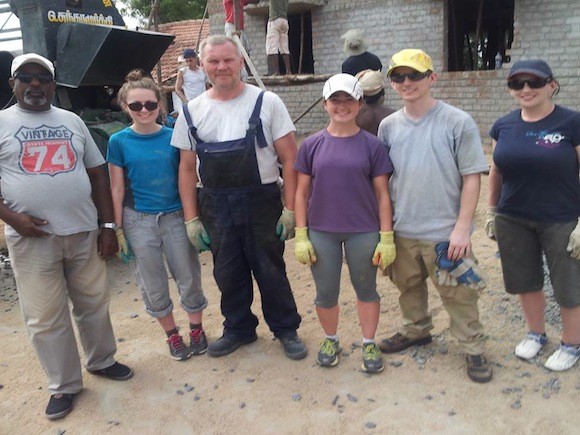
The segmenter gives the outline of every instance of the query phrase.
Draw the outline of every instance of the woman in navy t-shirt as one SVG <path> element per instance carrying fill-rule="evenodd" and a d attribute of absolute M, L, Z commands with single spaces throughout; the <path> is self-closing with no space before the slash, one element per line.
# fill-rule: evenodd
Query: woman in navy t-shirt
<path fill-rule="evenodd" d="M 546 302 L 544 291 L 543 254 L 545 255 L 555 298 L 560 307 L 563 326 L 561 345 L 546 361 L 545 368 L 556 371 L 569 370 L 580 358 L 580 225 L 577 220 L 580 215 L 580 193 L 579 172 L 580 150 L 580 113 L 554 104 L 551 97 L 559 91 L 559 85 L 547 63 L 541 60 L 517 61 L 510 70 L 507 83 L 509 91 L 520 107 L 496 121 L 490 132 L 493 142 L 493 161 L 489 177 L 489 192 L 486 231 L 491 238 L 497 238 L 506 291 L 519 296 L 529 332 L 515 348 L 515 354 L 522 359 L 530 360 L 536 356 L 547 342 L 544 314 Z"/>

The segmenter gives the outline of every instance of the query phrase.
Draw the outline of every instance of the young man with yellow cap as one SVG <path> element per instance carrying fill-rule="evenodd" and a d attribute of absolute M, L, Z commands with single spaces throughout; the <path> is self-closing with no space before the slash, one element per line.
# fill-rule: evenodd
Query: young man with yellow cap
<path fill-rule="evenodd" d="M 473 219 L 480 191 L 480 174 L 488 169 L 481 143 L 479 130 L 470 114 L 432 97 L 431 89 L 438 80 L 429 54 L 417 49 L 405 49 L 392 56 L 387 74 L 392 88 L 403 100 L 403 108 L 383 120 L 379 126 L 378 137 L 387 147 L 395 170 L 389 182 L 394 211 L 394 227 L 397 256 L 389 272 L 390 277 L 401 293 L 399 300 L 403 319 L 402 331 L 380 342 L 380 349 L 386 353 L 395 353 L 414 345 L 424 345 L 433 341 L 429 331 L 434 327 L 428 310 L 427 277 L 431 278 L 450 317 L 452 334 L 458 339 L 460 346 L 467 356 L 467 374 L 471 380 L 482 383 L 492 380 L 492 368 L 483 353 L 485 340 L 478 309 L 478 290 L 485 286 L 485 281 L 473 255 L 470 238 L 473 227 Z"/>

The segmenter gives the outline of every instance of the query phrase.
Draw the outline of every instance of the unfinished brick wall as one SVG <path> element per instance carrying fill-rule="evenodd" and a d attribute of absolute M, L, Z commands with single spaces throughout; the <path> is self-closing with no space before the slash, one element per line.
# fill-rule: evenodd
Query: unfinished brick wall
<path fill-rule="evenodd" d="M 447 13 L 445 0 L 331 0 L 324 6 L 312 9 L 313 48 L 316 74 L 340 72 L 341 63 L 347 57 L 342 51 L 340 36 L 351 27 L 364 30 L 369 41 L 369 50 L 379 56 L 386 70 L 390 56 L 403 48 L 421 48 L 432 56 L 436 70 L 441 72 L 433 95 L 469 112 L 475 119 L 485 139 L 494 120 L 516 107 L 507 91 L 504 81 L 511 64 L 505 64 L 500 71 L 445 72 L 447 55 Z M 510 54 L 513 61 L 520 59 L 541 58 L 549 62 L 563 89 L 554 101 L 580 111 L 580 2 L 576 0 L 516 0 L 514 16 L 514 43 Z M 321 95 L 323 83 L 300 86 L 281 86 L 268 88 L 281 95 L 294 119 Z M 265 40 L 266 17 L 246 14 L 246 31 L 252 42 L 252 58 L 259 72 L 266 71 Z M 295 125 L 300 133 L 316 131 L 326 125 L 326 114 L 319 105 Z M 223 33 L 223 12 L 220 0 L 210 0 L 211 25 L 212 33 Z M 388 89 L 386 93 L 387 104 L 399 108 L 400 103 L 393 91 Z"/>

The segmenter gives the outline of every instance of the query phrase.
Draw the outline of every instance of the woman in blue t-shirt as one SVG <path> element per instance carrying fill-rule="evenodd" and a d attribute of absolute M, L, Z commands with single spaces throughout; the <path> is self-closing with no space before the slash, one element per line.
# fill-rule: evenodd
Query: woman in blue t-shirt
<path fill-rule="evenodd" d="M 160 89 L 150 77 L 144 77 L 140 71 L 134 70 L 128 74 L 126 81 L 119 91 L 117 100 L 133 121 L 131 126 L 111 136 L 107 155 L 116 225 L 116 232 L 121 249 L 120 256 L 126 260 L 131 259 L 131 250 L 134 257 L 131 266 L 143 297 L 147 313 L 156 318 L 166 334 L 171 358 L 183 361 L 191 356 L 206 353 L 207 341 L 202 325 L 202 311 L 208 305 L 201 286 L 201 273 L 198 254 L 189 241 L 183 219 L 183 212 L 178 190 L 179 150 L 170 145 L 172 130 L 155 122 L 162 110 Z M 173 304 L 169 294 L 168 277 L 163 259 L 164 255 L 179 293 L 181 306 L 187 313 L 190 326 L 190 345 L 185 345 L 176 325 L 173 314 Z"/>
<path fill-rule="evenodd" d="M 361 108 L 363 92 L 362 86 L 356 78 L 347 74 L 338 74 L 328 80 L 323 88 L 324 106 L 331 119 L 328 127 L 306 139 L 300 148 L 295 166 L 298 172 L 298 182 L 295 206 L 296 228 L 295 255 L 301 263 L 310 265 L 316 286 L 316 311 L 326 336 L 321 345 L 317 360 L 321 366 L 329 367 L 337 365 L 340 348 L 337 332 L 339 313 L 338 303 L 343 246 L 352 283 L 357 295 L 357 307 L 363 338 L 363 370 L 371 373 L 383 371 L 383 365 L 380 350 L 374 340 L 380 312 L 380 298 L 376 290 L 376 265 L 384 269 L 395 260 L 395 248 L 392 227 L 392 212 L 388 187 L 388 176 L 393 170 L 387 151 L 378 138 L 359 128 L 356 123 L 356 116 Z"/>
<path fill-rule="evenodd" d="M 545 255 L 556 302 L 560 305 L 563 329 L 560 347 L 546 360 L 545 367 L 554 371 L 569 370 L 580 358 L 580 222 L 580 185 L 579 181 L 580 143 L 580 113 L 554 104 L 551 97 L 559 91 L 559 85 L 547 63 L 541 60 L 516 61 L 509 72 L 507 86 L 520 108 L 496 121 L 490 132 L 493 142 L 493 161 L 489 177 L 489 192 L 486 231 L 491 238 L 497 238 L 506 291 L 519 296 L 529 332 L 515 348 L 515 355 L 526 360 L 533 359 L 547 342 L 544 314 L 546 303 L 544 292 L 543 254 Z"/>

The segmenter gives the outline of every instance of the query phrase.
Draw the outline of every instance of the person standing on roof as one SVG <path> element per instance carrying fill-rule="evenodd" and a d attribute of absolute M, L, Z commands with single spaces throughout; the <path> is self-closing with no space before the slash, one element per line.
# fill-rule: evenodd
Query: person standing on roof
<path fill-rule="evenodd" d="M 259 0 L 223 0 L 225 15 L 224 33 L 228 36 L 233 36 L 234 32 L 237 32 L 248 55 L 250 54 L 251 48 L 250 42 L 244 31 L 244 7 L 249 4 L 255 4 L 259 3 Z"/>
<path fill-rule="evenodd" d="M 266 42 L 266 49 L 268 69 L 268 75 L 280 75 L 278 54 L 282 54 L 286 74 L 292 74 L 291 67 L 289 45 L 288 35 L 289 27 L 287 18 L 288 6 L 288 0 L 269 0 L 269 19 L 267 27 Z"/>
<path fill-rule="evenodd" d="M 187 47 L 179 58 L 180 63 L 185 61 L 186 65 L 178 70 L 175 86 L 175 91 L 184 104 L 201 94 L 206 90 L 207 78 L 203 70 L 198 64 L 198 57 L 196 51 Z"/>
<path fill-rule="evenodd" d="M 374 54 L 368 51 L 368 43 L 367 39 L 361 31 L 357 29 L 351 29 L 341 36 L 341 40 L 343 41 L 343 52 L 349 56 L 342 64 L 342 72 L 355 76 L 355 75 L 364 70 L 369 69 L 376 71 L 382 71 L 383 66 L 379 58 Z"/>

